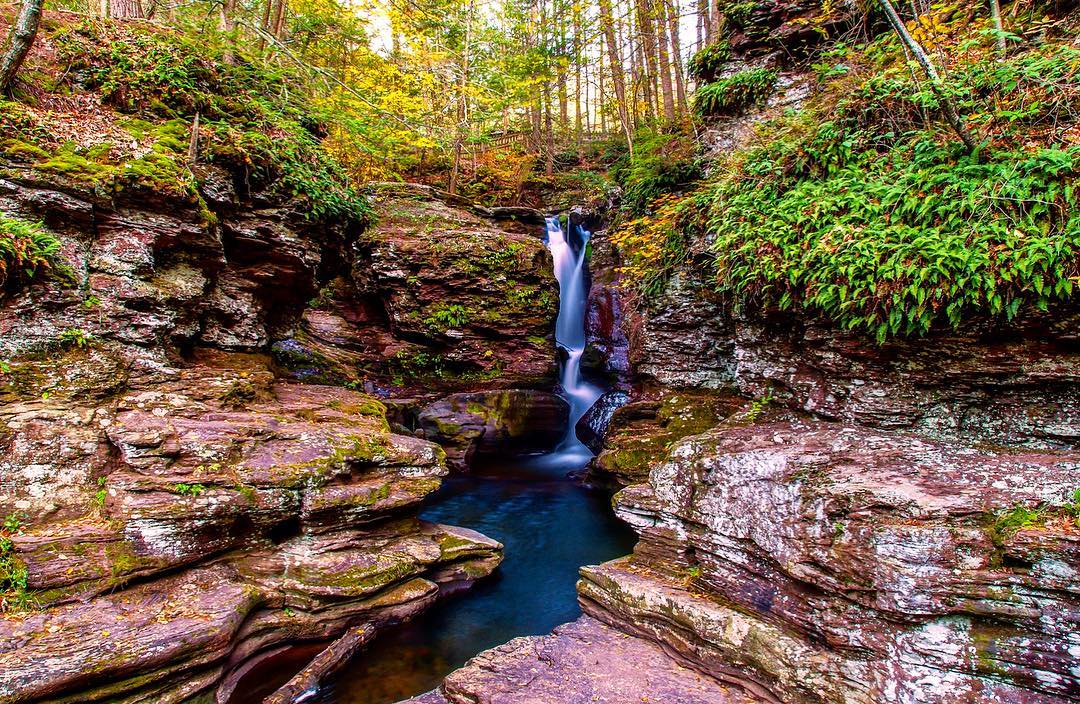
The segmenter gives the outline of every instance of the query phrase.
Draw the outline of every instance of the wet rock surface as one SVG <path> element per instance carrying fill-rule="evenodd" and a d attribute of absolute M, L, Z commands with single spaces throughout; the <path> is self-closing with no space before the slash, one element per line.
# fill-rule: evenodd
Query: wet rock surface
<path fill-rule="evenodd" d="M 672 704 L 740 704 L 760 701 L 739 688 L 727 686 L 694 670 L 677 665 L 653 642 L 630 637 L 587 616 L 559 627 L 549 636 L 519 638 L 479 655 L 449 677 L 436 692 L 409 700 L 409 704 L 580 704 L 588 703 L 625 704 L 631 702 L 664 702 Z"/>
<path fill-rule="evenodd" d="M 424 407 L 418 413 L 418 435 L 443 445 L 451 467 L 466 469 L 477 455 L 504 454 L 508 455 L 550 451 L 562 439 L 569 415 L 569 405 L 560 397 L 550 393 L 530 390 L 504 390 L 450 395 Z"/>
<path fill-rule="evenodd" d="M 630 395 L 622 391 L 611 391 L 603 394 L 576 424 L 575 431 L 579 440 L 595 453 L 599 452 L 608 433 L 613 415 L 630 400 Z"/>

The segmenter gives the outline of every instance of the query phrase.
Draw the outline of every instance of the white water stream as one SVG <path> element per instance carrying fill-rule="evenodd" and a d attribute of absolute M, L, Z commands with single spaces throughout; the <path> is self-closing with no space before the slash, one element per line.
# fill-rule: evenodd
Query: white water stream
<path fill-rule="evenodd" d="M 576 464 L 583 465 L 592 454 L 577 438 L 574 427 L 602 394 L 601 389 L 582 379 L 580 366 L 586 343 L 585 328 L 585 315 L 587 296 L 585 261 L 586 247 L 591 233 L 583 227 L 567 224 L 568 231 L 564 231 L 557 217 L 548 217 L 546 227 L 547 243 L 554 260 L 554 273 L 560 288 L 560 305 L 556 328 L 556 342 L 566 353 L 560 365 L 559 383 L 564 397 L 570 405 L 570 416 L 566 436 L 552 455 L 561 456 L 563 460 L 581 460 Z"/>

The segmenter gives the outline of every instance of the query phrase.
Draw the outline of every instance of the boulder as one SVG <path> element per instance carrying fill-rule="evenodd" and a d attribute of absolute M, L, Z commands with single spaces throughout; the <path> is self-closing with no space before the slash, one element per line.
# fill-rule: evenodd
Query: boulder
<path fill-rule="evenodd" d="M 444 446 L 450 466 L 464 470 L 477 455 L 520 454 L 548 451 L 554 448 L 565 434 L 569 416 L 569 405 L 560 397 L 551 393 L 529 390 L 506 390 L 455 394 L 425 406 L 418 414 L 418 435 Z"/>
<path fill-rule="evenodd" d="M 629 402 L 631 395 L 622 391 L 605 392 L 582 417 L 575 426 L 575 431 L 578 439 L 594 453 L 598 453 L 603 443 L 613 416 L 619 408 Z"/>

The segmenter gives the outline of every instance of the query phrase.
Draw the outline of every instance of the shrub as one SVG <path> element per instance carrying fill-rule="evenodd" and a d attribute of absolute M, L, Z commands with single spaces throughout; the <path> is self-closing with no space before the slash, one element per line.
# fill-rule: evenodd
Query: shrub
<path fill-rule="evenodd" d="M 706 82 L 714 80 L 730 57 L 730 48 L 726 40 L 720 40 L 702 48 L 693 55 L 688 64 L 688 72 L 700 82 Z"/>
<path fill-rule="evenodd" d="M 635 150 L 633 157 L 625 156 L 613 171 L 614 178 L 623 190 L 621 206 L 624 212 L 632 216 L 644 215 L 656 199 L 664 194 L 688 185 L 701 176 L 701 168 L 695 154 L 695 146 L 690 139 L 681 135 L 662 134 L 643 131 L 636 136 L 634 144 Z"/>
<path fill-rule="evenodd" d="M 725 78 L 700 86 L 695 93 L 693 101 L 694 108 L 699 117 L 738 114 L 763 102 L 770 94 L 775 86 L 778 76 L 777 71 L 763 68 L 744 70 Z"/>
<path fill-rule="evenodd" d="M 59 240 L 38 222 L 32 222 L 0 215 L 0 290 L 10 290 L 15 286 L 27 282 L 40 272 L 57 266 L 61 245 Z"/>

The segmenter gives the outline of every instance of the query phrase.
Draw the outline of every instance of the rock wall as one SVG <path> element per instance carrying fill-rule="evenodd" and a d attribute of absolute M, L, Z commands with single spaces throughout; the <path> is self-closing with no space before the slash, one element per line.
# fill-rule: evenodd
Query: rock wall
<path fill-rule="evenodd" d="M 1070 453 L 1001 451 L 846 425 L 784 418 L 778 414 L 747 425 L 745 415 L 675 444 L 644 483 L 625 488 L 616 498 L 617 512 L 642 535 L 633 558 L 585 570 L 579 588 L 585 612 L 627 631 L 664 642 L 693 666 L 779 702 L 1061 702 L 1080 695 L 1076 637 L 1080 599 L 1076 562 L 1080 536 L 1073 493 L 1080 484 L 1080 456 Z"/>
<path fill-rule="evenodd" d="M 179 702 L 214 695 L 224 702 L 251 668 L 294 642 L 325 642 L 353 626 L 371 630 L 410 617 L 439 597 L 490 573 L 501 559 L 501 545 L 471 531 L 417 521 L 416 508 L 448 471 L 442 447 L 404 431 L 399 408 L 352 387 L 408 389 L 410 366 L 395 366 L 393 349 L 438 350 L 438 375 L 423 377 L 429 407 L 439 399 L 440 387 L 501 387 L 545 378 L 551 363 L 546 347 L 558 302 L 543 295 L 551 286 L 545 249 L 529 227 L 505 220 L 523 213 L 476 213 L 436 200 L 380 199 L 379 224 L 311 221 L 302 205 L 236 189 L 238 175 L 210 167 L 199 172 L 201 203 L 144 197 L 137 201 L 15 167 L 0 172 L 0 212 L 41 222 L 62 241 L 63 266 L 0 301 L 0 517 L 5 519 L 0 548 L 0 701 Z M 493 443 L 512 435 L 506 420 L 541 411 L 558 423 L 557 403 L 511 403 L 479 394 L 472 401 L 491 422 Z M 314 348 L 321 356 L 308 374 L 297 361 Z M 467 263 L 489 253 L 492 269 L 469 270 Z M 462 309 L 432 310 L 444 298 Z M 451 366 L 474 355 L 480 361 L 468 367 Z"/>
<path fill-rule="evenodd" d="M 495 387 L 551 388 L 554 378 L 552 331 L 558 310 L 558 291 L 550 255 L 542 241 L 543 217 L 526 208 L 510 209 L 465 208 L 459 200 L 427 188 L 405 184 L 374 189 L 375 223 L 359 237 L 349 271 L 330 282 L 305 314 L 295 336 L 275 344 L 275 358 L 297 378 L 342 383 L 367 383 L 367 387 L 402 396 L 417 392 L 472 390 Z"/>
<path fill-rule="evenodd" d="M 787 704 L 1056 703 L 1080 699 L 1080 448 L 1075 308 L 1026 315 L 1010 324 L 970 319 L 957 329 L 882 344 L 793 313 L 731 310 L 710 291 L 708 241 L 690 243 L 690 258 L 655 300 L 623 299 L 634 390 L 630 403 L 616 411 L 591 475 L 625 486 L 615 497 L 616 512 L 641 535 L 633 556 L 582 570 L 578 597 L 586 614 L 631 636 L 656 643 L 683 665 L 728 684 L 752 700 Z M 768 64 L 781 70 L 776 95 L 757 111 L 716 121 L 704 132 L 705 152 L 717 156 L 743 143 L 761 117 L 805 98 L 806 82 L 797 60 L 814 41 L 807 26 L 830 24 L 821 5 L 757 3 L 749 20 L 730 29 L 732 68 Z M 794 46 L 790 56 L 777 56 L 777 48 Z"/>

